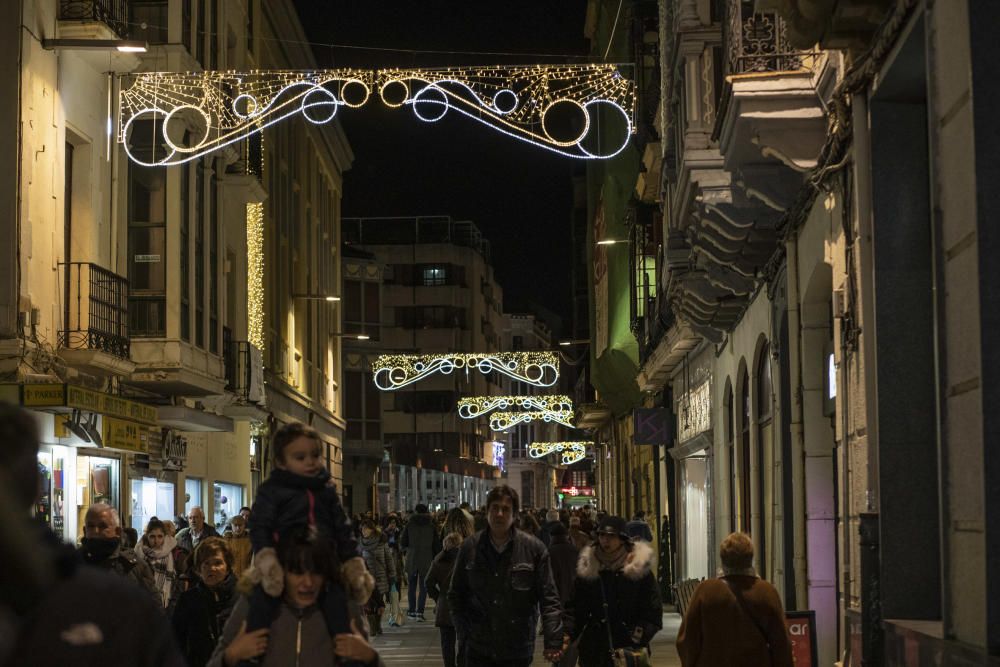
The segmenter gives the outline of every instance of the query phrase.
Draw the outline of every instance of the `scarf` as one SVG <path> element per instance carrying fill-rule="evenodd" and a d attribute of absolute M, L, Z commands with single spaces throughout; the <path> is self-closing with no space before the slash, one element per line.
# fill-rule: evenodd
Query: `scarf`
<path fill-rule="evenodd" d="M 161 597 L 164 608 L 168 607 L 171 599 L 173 581 L 177 576 L 172 552 L 176 545 L 176 539 L 170 536 L 165 536 L 164 541 L 160 548 L 156 549 L 144 544 L 145 538 L 141 543 L 141 548 L 136 554 L 149 565 L 153 572 L 155 586 Z"/>
<path fill-rule="evenodd" d="M 593 552 L 599 564 L 599 570 L 617 571 L 622 569 L 629 554 L 629 551 L 623 543 L 618 550 L 611 552 L 606 552 L 598 545 L 594 545 Z"/>

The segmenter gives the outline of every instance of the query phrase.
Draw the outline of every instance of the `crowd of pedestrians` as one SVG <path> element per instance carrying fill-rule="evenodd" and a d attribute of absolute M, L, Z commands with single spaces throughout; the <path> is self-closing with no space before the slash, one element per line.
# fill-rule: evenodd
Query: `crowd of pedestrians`
<path fill-rule="evenodd" d="M 0 664 L 201 667 L 384 665 L 369 639 L 389 627 L 432 620 L 439 633 L 444 666 L 530 666 L 539 631 L 545 660 L 561 666 L 602 667 L 649 664 L 651 639 L 662 627 L 663 606 L 653 572 L 652 532 L 640 511 L 630 520 L 584 509 L 521 509 L 517 492 L 504 484 L 492 488 L 481 509 L 463 505 L 433 513 L 423 504 L 407 512 L 348 517 L 323 465 L 319 435 L 299 423 L 285 426 L 272 437 L 273 472 L 259 488 L 253 508 L 244 508 L 223 527 L 208 525 L 202 508 L 196 506 L 175 521 L 151 518 L 141 536 L 130 539 L 114 506 L 98 503 L 88 507 L 79 546 L 67 545 L 30 516 L 38 494 L 37 459 L 38 439 L 35 420 L 16 407 L 0 404 L 0 534 L 5 546 L 5 567 L 0 569 Z M 752 570 L 753 544 L 746 535 L 733 533 L 721 545 L 722 578 L 705 581 L 696 590 L 676 643 L 683 665 L 791 665 L 789 645 L 778 594 Z M 425 617 L 427 596 L 435 602 L 433 620 Z M 407 588 L 405 616 L 399 599 Z"/>

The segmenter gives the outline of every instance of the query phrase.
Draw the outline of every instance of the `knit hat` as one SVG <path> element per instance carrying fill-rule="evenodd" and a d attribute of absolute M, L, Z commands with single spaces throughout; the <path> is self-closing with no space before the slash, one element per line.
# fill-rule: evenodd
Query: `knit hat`
<path fill-rule="evenodd" d="M 564 524 L 560 522 L 553 524 L 549 530 L 549 534 L 554 537 L 559 536 L 564 536 L 568 534 L 568 530 Z"/>
<path fill-rule="evenodd" d="M 630 537 L 626 528 L 626 523 L 624 519 L 617 516 L 609 515 L 602 518 L 599 524 L 596 532 L 598 536 L 603 534 L 610 535 L 618 535 L 624 540 L 629 541 Z"/>

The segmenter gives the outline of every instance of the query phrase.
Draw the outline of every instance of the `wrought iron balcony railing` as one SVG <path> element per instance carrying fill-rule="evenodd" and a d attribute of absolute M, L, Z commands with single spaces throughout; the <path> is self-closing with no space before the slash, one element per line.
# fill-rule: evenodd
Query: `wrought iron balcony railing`
<path fill-rule="evenodd" d="M 795 50 L 789 42 L 785 22 L 774 12 L 754 12 L 754 0 L 727 0 L 727 21 L 725 25 L 725 39 L 728 46 L 728 74 L 738 74 L 797 71 L 811 66 L 817 52 Z"/>
<path fill-rule="evenodd" d="M 261 353 L 250 343 L 246 341 L 235 341 L 231 339 L 232 335 L 228 327 L 224 327 L 224 361 L 227 390 L 237 395 L 241 401 L 253 403 L 260 403 L 263 399 L 263 370 Z"/>
<path fill-rule="evenodd" d="M 128 0 L 60 0 L 58 19 L 62 21 L 91 21 L 102 22 L 108 26 L 121 38 L 129 37 Z"/>
<path fill-rule="evenodd" d="M 129 287 L 127 279 L 92 263 L 74 262 L 62 265 L 64 272 L 64 328 L 59 333 L 59 344 L 62 348 L 100 350 L 123 359 L 130 359 L 129 319 L 128 315 Z"/>

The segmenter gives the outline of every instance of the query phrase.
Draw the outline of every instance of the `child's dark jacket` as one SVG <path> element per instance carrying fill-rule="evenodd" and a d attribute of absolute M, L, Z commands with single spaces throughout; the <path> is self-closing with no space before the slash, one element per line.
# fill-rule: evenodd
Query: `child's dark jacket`
<path fill-rule="evenodd" d="M 357 544 L 350 522 L 344 511 L 335 486 L 328 484 L 330 476 L 325 469 L 314 477 L 306 477 L 284 470 L 276 469 L 259 487 L 253 507 L 249 524 L 251 540 L 254 554 L 266 547 L 276 547 L 276 536 L 294 528 L 315 525 L 317 531 L 335 543 L 338 557 L 341 563 L 358 556 Z"/>

